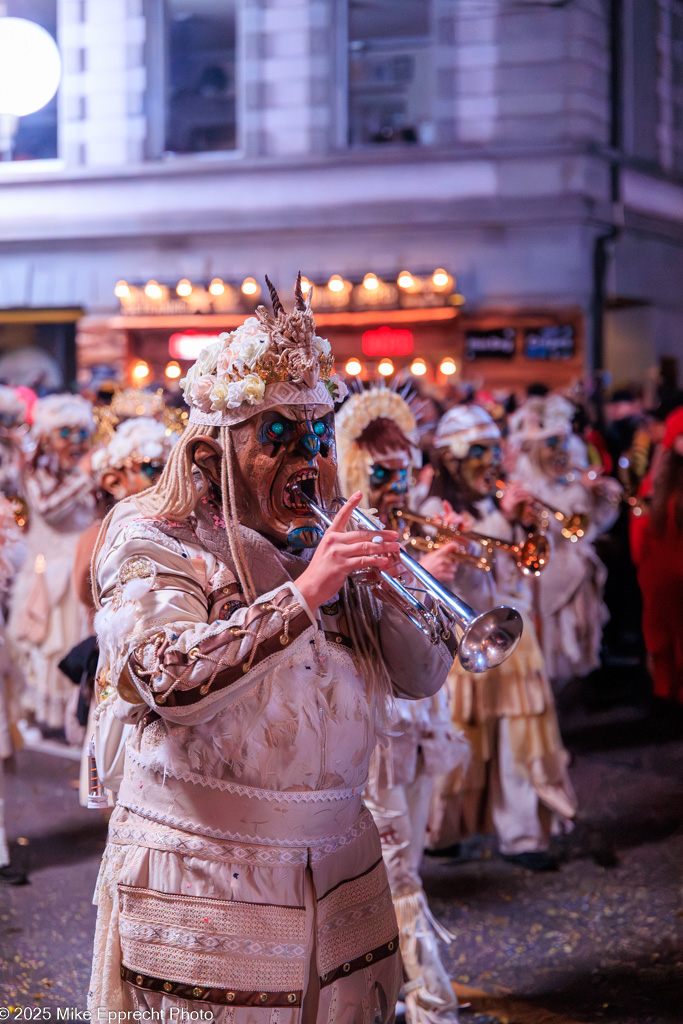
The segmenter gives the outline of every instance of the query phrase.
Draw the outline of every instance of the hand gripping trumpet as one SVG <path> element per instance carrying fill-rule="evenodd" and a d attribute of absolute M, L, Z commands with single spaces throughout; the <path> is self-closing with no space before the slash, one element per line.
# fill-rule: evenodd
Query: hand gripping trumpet
<path fill-rule="evenodd" d="M 485 571 L 490 571 L 495 550 L 505 551 L 512 556 L 519 571 L 525 576 L 538 576 L 547 563 L 550 551 L 549 542 L 542 532 L 530 533 L 520 545 L 483 534 L 453 526 L 433 517 L 420 515 L 396 508 L 389 513 L 389 527 L 398 531 L 400 540 L 415 550 L 422 551 L 434 550 L 451 541 L 462 545 L 462 550 L 454 553 L 456 559 Z M 415 534 L 411 531 L 411 525 L 417 525 L 434 533 Z"/>
<path fill-rule="evenodd" d="M 521 638 L 523 625 L 521 615 L 513 608 L 501 606 L 479 613 L 443 586 L 414 559 L 404 551 L 400 551 L 399 560 L 421 584 L 420 588 L 409 587 L 385 571 L 379 571 L 381 596 L 400 610 L 435 644 L 455 633 L 456 628 L 461 634 L 458 646 L 458 657 L 465 670 L 476 674 L 500 665 L 513 651 Z M 307 504 L 318 520 L 328 527 L 332 524 L 333 516 L 298 488 L 298 496 Z M 373 531 L 380 529 L 369 517 L 356 508 L 351 518 L 356 527 Z M 416 597 L 415 592 L 431 597 L 431 607 Z"/>
<path fill-rule="evenodd" d="M 532 495 L 533 514 L 539 533 L 544 534 L 548 528 L 549 522 L 551 516 L 561 524 L 560 532 L 563 537 L 574 544 L 585 535 L 590 525 L 590 517 L 584 513 L 566 514 L 554 506 L 539 498 Z M 506 483 L 499 479 L 496 483 L 496 497 L 500 498 L 505 494 Z"/>

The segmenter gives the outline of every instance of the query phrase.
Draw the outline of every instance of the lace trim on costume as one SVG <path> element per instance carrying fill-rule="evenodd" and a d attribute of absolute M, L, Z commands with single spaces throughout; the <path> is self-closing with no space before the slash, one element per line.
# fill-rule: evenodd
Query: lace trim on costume
<path fill-rule="evenodd" d="M 305 866 L 309 857 L 306 850 L 268 848 L 254 845 L 218 844 L 194 835 L 140 825 L 120 824 L 112 822 L 109 828 L 109 842 L 118 845 L 132 845 L 161 850 L 185 856 L 200 857 L 208 860 L 229 863 L 245 863 L 267 866 L 282 864 Z"/>
<path fill-rule="evenodd" d="M 119 806 L 123 806 L 132 813 L 158 822 L 182 831 L 196 833 L 216 839 L 226 840 L 238 843 L 246 843 L 276 847 L 300 849 L 309 849 L 311 861 L 317 847 L 325 848 L 329 846 L 329 852 L 354 841 L 355 836 L 347 837 L 348 833 L 342 836 L 326 838 L 319 840 L 310 839 L 296 840 L 271 839 L 261 836 L 245 835 L 204 827 L 190 820 L 177 818 L 173 815 L 156 813 L 148 808 L 133 803 L 125 802 L 119 797 Z"/>
<path fill-rule="evenodd" d="M 370 812 L 364 809 L 359 817 L 352 827 L 343 834 L 323 840 L 316 845 L 311 843 L 310 862 L 316 863 L 328 856 L 353 843 L 363 834 L 376 828 Z"/>
<path fill-rule="evenodd" d="M 252 799 L 263 800 L 276 803 L 316 803 L 347 800 L 363 791 L 367 783 L 348 789 L 285 791 L 266 790 L 230 781 L 204 776 L 188 771 L 175 771 L 170 763 L 154 764 L 138 752 L 128 748 L 128 758 L 143 769 L 156 772 L 195 785 L 209 788 Z"/>
<path fill-rule="evenodd" d="M 128 967 L 145 975 L 200 987 L 225 988 L 228 978 L 231 986 L 246 992 L 255 991 L 278 992 L 301 989 L 304 981 L 307 944 L 306 912 L 304 908 L 186 896 L 119 884 L 120 904 L 120 928 L 122 961 Z"/>
<path fill-rule="evenodd" d="M 344 961 L 358 956 L 358 950 L 374 949 L 394 939 L 398 930 L 385 867 L 381 860 L 371 871 L 341 884 L 328 896 L 319 901 L 317 907 L 318 933 L 318 962 L 321 975 L 335 971 Z M 367 966 L 369 960 L 361 966 Z"/>

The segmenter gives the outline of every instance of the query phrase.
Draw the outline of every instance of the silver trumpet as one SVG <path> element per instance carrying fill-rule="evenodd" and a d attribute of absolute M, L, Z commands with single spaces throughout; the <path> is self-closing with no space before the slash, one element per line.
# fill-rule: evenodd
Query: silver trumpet
<path fill-rule="evenodd" d="M 514 651 L 521 637 L 523 626 L 521 615 L 513 608 L 501 606 L 479 613 L 447 589 L 402 549 L 398 554 L 401 562 L 421 584 L 421 588 L 410 588 L 386 571 L 378 571 L 382 596 L 402 612 L 435 644 L 459 631 L 458 656 L 464 670 L 473 673 L 479 673 L 498 666 Z M 333 516 L 297 487 L 298 495 L 308 506 L 319 521 L 329 527 L 332 523 Z M 356 527 L 372 531 L 381 530 L 365 513 L 355 508 L 352 514 L 352 521 Z M 431 597 L 431 607 L 416 597 L 415 592 Z"/>

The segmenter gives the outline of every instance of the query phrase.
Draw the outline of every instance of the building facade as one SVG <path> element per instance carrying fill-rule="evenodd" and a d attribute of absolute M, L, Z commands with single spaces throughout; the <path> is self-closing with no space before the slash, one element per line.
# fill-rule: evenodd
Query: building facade
<path fill-rule="evenodd" d="M 457 376 L 494 390 L 542 380 L 553 387 L 606 370 L 614 383 L 646 379 L 663 357 L 675 362 L 683 348 L 683 0 L 291 0 L 10 0 L 3 12 L 39 20 L 55 33 L 63 59 L 62 86 L 33 148 L 18 137 L 13 160 L 0 163 L 0 347 L 14 354 L 20 345 L 52 346 L 47 324 L 74 324 L 82 380 L 96 363 L 108 363 L 124 376 L 141 362 L 162 382 L 172 335 L 179 364 L 198 339 L 237 323 L 260 296 L 243 283 L 267 273 L 286 296 L 299 268 L 314 285 L 314 309 L 344 362 L 354 356 L 371 375 L 384 354 L 398 371 L 420 356 L 430 377 L 443 383 L 443 358 L 452 358 Z M 67 378 L 73 373 L 66 338 L 60 362 Z"/>

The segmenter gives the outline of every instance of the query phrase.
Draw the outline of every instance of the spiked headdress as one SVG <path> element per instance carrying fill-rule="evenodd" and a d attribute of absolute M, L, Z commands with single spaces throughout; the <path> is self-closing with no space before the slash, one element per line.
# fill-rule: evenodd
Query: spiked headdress
<path fill-rule="evenodd" d="M 246 420 L 258 411 L 280 405 L 303 404 L 333 407 L 346 393 L 345 387 L 333 373 L 333 355 L 328 341 L 318 336 L 310 303 L 311 291 L 304 300 L 299 273 L 296 284 L 294 309 L 287 313 L 272 283 L 266 276 L 273 308 L 272 314 L 263 306 L 257 307 L 256 314 L 233 332 L 221 334 L 218 341 L 204 349 L 194 365 L 180 383 L 190 410 L 190 423 L 217 426 L 231 426 Z"/>

